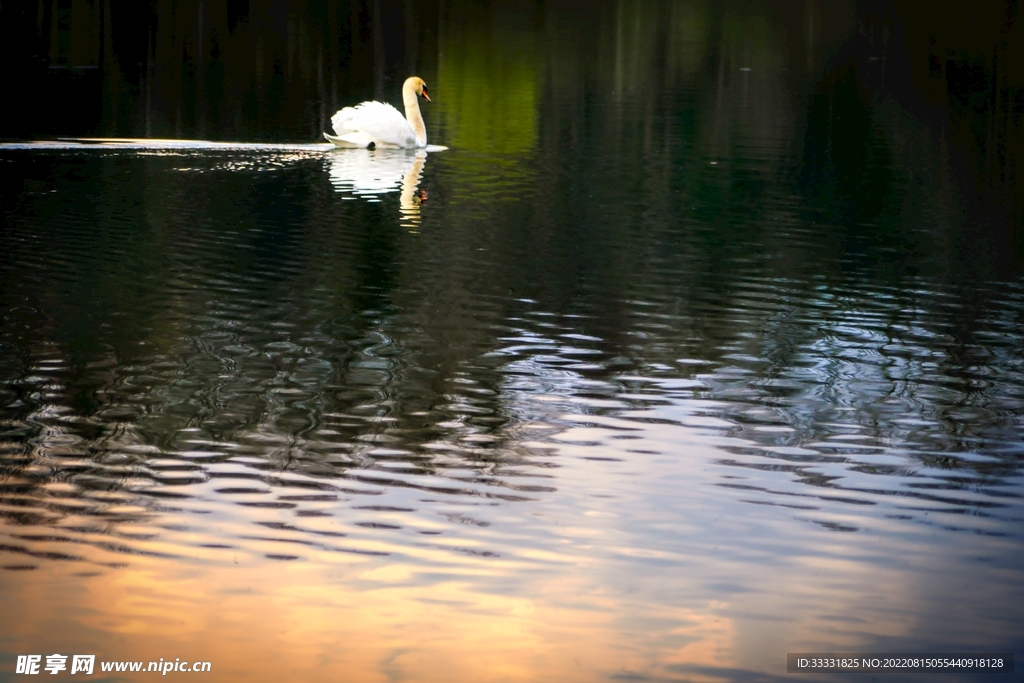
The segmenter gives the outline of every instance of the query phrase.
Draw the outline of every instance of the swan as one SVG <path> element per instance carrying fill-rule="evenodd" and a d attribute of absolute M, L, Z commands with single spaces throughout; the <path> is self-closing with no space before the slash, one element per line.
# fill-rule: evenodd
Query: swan
<path fill-rule="evenodd" d="M 427 136 L 417 97 L 421 96 L 429 102 L 427 86 L 421 77 L 412 76 L 405 80 L 402 90 L 406 117 L 390 104 L 374 101 L 363 102 L 353 107 L 343 108 L 332 116 L 331 121 L 336 135 L 324 134 L 325 138 L 339 147 L 374 149 L 378 147 L 423 148 L 427 147 Z"/>

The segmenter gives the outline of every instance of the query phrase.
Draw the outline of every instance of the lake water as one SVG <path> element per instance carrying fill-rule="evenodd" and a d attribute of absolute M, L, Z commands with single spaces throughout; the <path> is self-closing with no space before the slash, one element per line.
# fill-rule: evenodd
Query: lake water
<path fill-rule="evenodd" d="M 610 3 L 589 14 L 567 6 L 524 13 L 499 5 L 482 18 L 469 11 L 441 10 L 442 27 L 414 44 L 433 102 L 422 104 L 431 140 L 447 152 L 340 151 L 269 123 L 252 137 L 288 139 L 292 144 L 57 141 L 0 144 L 0 680 L 32 680 L 14 673 L 18 655 L 95 654 L 98 661 L 209 660 L 212 681 L 866 681 L 866 675 L 786 674 L 786 652 L 1024 652 L 1024 261 L 1019 220 L 1020 113 L 1012 78 L 995 95 L 998 108 L 979 111 L 955 80 L 982 62 L 955 57 L 916 82 L 916 52 L 850 38 L 815 2 L 780 17 L 771 7 L 709 11 L 704 5 Z M 888 71 L 946 94 L 906 101 Z M 942 680 L 1015 680 L 1011 675 L 942 673 Z M 231 130 L 208 123 L 189 132 L 230 141 Z M 101 674 L 104 681 L 152 679 L 153 673 Z M 319 129 L 318 108 L 295 126 Z M 383 80 L 393 102 L 400 77 Z"/>

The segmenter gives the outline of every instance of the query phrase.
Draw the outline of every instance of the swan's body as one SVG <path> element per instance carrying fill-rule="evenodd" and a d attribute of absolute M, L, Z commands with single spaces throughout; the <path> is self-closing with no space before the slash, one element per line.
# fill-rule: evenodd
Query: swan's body
<path fill-rule="evenodd" d="M 430 101 L 424 81 L 416 76 L 407 79 L 402 87 L 405 117 L 390 104 L 373 101 L 364 102 L 352 107 L 347 107 L 335 113 L 331 120 L 336 135 L 324 134 L 325 138 L 339 147 L 368 148 L 372 149 L 377 147 L 422 148 L 427 146 L 427 136 L 418 101 L 419 96 Z"/>

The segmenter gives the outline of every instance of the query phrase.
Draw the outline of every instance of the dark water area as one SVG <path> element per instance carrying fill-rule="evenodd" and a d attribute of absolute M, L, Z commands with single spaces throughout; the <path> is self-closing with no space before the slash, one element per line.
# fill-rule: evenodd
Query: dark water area
<path fill-rule="evenodd" d="M 14 107 L 4 108 L 0 164 L 0 680 L 20 680 L 18 656 L 93 654 L 100 661 L 209 660 L 215 680 L 503 681 L 844 681 L 867 674 L 786 674 L 786 652 L 1024 653 L 1024 475 L 1024 254 L 1021 183 L 1024 65 L 1018 3 L 993 2 L 929 12 L 914 2 L 393 3 L 45 0 L 0 8 Z M 375 96 L 398 104 L 402 80 L 413 72 L 427 80 L 432 101 L 422 104 L 430 141 L 449 150 L 336 150 L 321 139 L 335 109 Z M 1012 673 L 877 674 L 877 680 L 1011 681 Z"/>

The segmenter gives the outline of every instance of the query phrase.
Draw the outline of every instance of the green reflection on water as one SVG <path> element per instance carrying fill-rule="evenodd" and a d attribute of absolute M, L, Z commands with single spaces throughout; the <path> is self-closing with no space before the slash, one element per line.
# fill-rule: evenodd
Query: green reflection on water
<path fill-rule="evenodd" d="M 459 26 L 448 28 L 441 40 L 437 79 L 439 96 L 436 109 L 443 122 L 446 143 L 462 151 L 503 155 L 527 155 L 533 151 L 537 137 L 537 98 L 542 85 L 536 60 L 537 45 L 535 36 L 528 28 L 487 21 L 488 17 L 482 10 L 474 9 L 465 17 L 460 17 Z M 473 177 L 475 169 L 467 169 L 467 177 Z"/>

